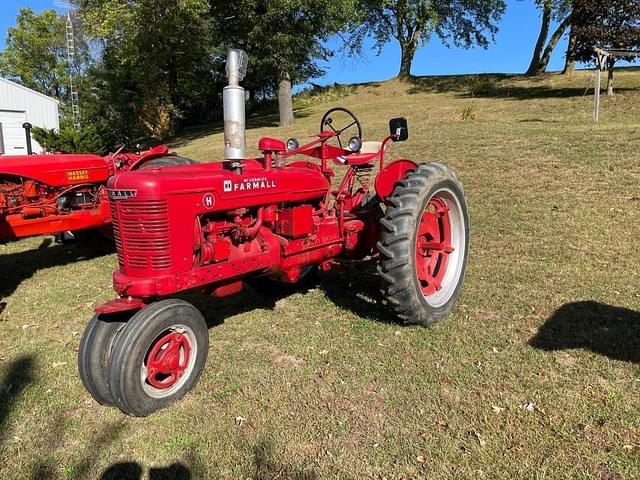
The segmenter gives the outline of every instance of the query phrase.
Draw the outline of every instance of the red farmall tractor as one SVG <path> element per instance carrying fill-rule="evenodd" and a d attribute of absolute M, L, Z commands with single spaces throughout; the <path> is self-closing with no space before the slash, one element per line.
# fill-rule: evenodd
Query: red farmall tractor
<path fill-rule="evenodd" d="M 79 238 L 103 235 L 110 236 L 111 213 L 106 190 L 107 179 L 118 172 L 162 166 L 186 165 L 194 162 L 171 154 L 166 146 L 162 145 L 141 153 L 125 153 L 122 149 L 105 157 L 89 154 L 58 154 L 15 156 L 0 156 L 0 240 L 48 234 L 62 234 L 74 231 Z"/>
<path fill-rule="evenodd" d="M 345 109 L 332 109 L 323 116 L 319 136 L 302 147 L 293 139 L 286 143 L 269 137 L 259 140 L 260 158 L 244 158 L 244 93 L 239 85 L 247 59 L 241 51 L 231 50 L 226 64 L 231 84 L 224 91 L 225 129 L 225 161 L 184 167 L 127 172 L 111 178 L 108 185 L 119 264 L 112 280 L 118 297 L 100 306 L 82 336 L 79 352 L 79 371 L 85 387 L 99 403 L 116 406 L 129 415 L 145 416 L 181 398 L 196 384 L 205 363 L 208 349 L 208 327 L 201 313 L 190 303 L 169 297 L 182 291 L 197 289 L 216 298 L 238 293 L 245 283 L 259 286 L 296 284 L 317 269 L 327 271 L 342 260 L 367 259 L 376 262 L 386 303 L 402 322 L 427 326 L 449 314 L 459 296 L 466 266 L 469 242 L 469 221 L 462 185 L 453 171 L 438 163 L 418 164 L 406 159 L 386 164 L 384 155 L 389 143 L 408 140 L 407 120 L 399 117 L 390 121 L 390 135 L 381 142 L 363 142 L 359 119 Z M 332 162 L 345 171 L 343 180 L 334 188 Z M 378 171 L 372 186 L 369 180 L 377 166 Z M 351 129 L 357 133 L 350 139 L 344 135 Z"/>

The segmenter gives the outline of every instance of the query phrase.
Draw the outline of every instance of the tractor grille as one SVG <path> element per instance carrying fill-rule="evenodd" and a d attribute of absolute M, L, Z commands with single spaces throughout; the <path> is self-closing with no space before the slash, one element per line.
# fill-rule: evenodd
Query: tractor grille
<path fill-rule="evenodd" d="M 169 226 L 167 202 L 163 200 L 131 200 L 112 201 L 113 227 L 119 262 L 121 268 L 141 269 L 165 269 L 171 267 L 171 258 L 169 234 Z"/>

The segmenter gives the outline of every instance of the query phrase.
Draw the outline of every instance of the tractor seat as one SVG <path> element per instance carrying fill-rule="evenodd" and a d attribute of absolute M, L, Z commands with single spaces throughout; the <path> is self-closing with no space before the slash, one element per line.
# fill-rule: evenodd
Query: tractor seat
<path fill-rule="evenodd" d="M 362 142 L 362 146 L 359 153 L 364 154 L 376 154 L 380 153 L 383 144 L 382 142 L 372 141 Z"/>
<path fill-rule="evenodd" d="M 358 153 L 354 153 L 336 158 L 336 163 L 343 165 L 353 165 L 357 166 L 371 164 L 380 158 L 383 143 L 381 142 L 369 141 L 371 142 L 363 142 L 360 150 Z"/>

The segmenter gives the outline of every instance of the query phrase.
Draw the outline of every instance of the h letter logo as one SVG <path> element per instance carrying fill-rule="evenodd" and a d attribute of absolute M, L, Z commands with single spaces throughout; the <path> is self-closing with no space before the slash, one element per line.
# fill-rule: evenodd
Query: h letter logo
<path fill-rule="evenodd" d="M 202 201 L 204 208 L 209 209 L 213 208 L 215 204 L 215 199 L 213 195 L 214 194 L 208 193 L 203 196 Z"/>

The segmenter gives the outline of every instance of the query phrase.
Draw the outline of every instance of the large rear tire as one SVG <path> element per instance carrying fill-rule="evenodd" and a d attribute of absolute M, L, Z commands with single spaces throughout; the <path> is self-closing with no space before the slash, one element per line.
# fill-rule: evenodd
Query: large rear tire
<path fill-rule="evenodd" d="M 113 405 L 114 401 L 109 382 L 110 355 L 116 338 L 126 324 L 121 316 L 106 316 L 97 314 L 91 320 L 87 326 L 81 339 L 78 352 L 78 369 L 81 380 L 86 389 L 97 402 L 103 405 Z"/>
<path fill-rule="evenodd" d="M 194 306 L 182 300 L 170 299 L 154 303 L 136 313 L 127 324 L 115 343 L 111 358 L 110 385 L 116 405 L 126 414 L 134 416 L 146 416 L 179 400 L 195 386 L 204 367 L 208 351 L 208 329 L 204 318 Z"/>
<path fill-rule="evenodd" d="M 382 280 L 382 293 L 391 308 L 404 323 L 430 326 L 450 313 L 460 294 L 466 269 L 469 245 L 469 221 L 467 205 L 462 185 L 453 171 L 438 162 L 420 165 L 398 182 L 391 196 L 386 200 L 387 210 L 381 222 L 382 229 L 378 249 L 380 253 L 378 272 Z"/>

